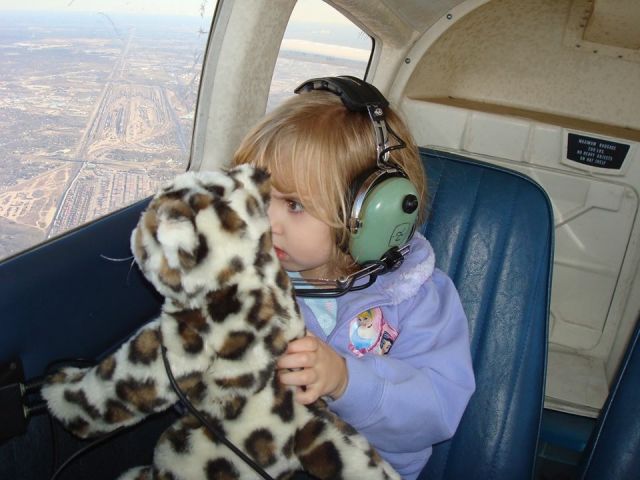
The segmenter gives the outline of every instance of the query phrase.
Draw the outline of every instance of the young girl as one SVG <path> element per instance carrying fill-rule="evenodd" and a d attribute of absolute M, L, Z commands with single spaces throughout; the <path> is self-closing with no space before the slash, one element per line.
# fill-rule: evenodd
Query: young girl
<path fill-rule="evenodd" d="M 292 342 L 278 363 L 282 383 L 297 387 L 296 400 L 306 405 L 323 396 L 333 411 L 367 437 L 380 453 L 406 479 L 416 478 L 431 454 L 431 446 L 453 435 L 475 386 L 470 357 L 467 320 L 454 285 L 444 273 L 434 268 L 434 253 L 428 241 L 417 232 L 410 242 L 410 252 L 398 269 L 382 275 L 368 288 L 328 299 L 297 298 L 310 335 Z M 294 96 L 264 118 L 245 138 L 234 157 L 234 164 L 249 163 L 268 169 L 272 179 L 272 197 L 268 212 L 277 256 L 286 270 L 305 279 L 335 279 L 358 270 L 358 266 L 344 248 L 349 236 L 347 223 L 350 207 L 350 185 L 359 175 L 377 165 L 376 140 L 372 122 L 366 112 L 349 111 L 335 93 L 314 90 Z M 385 108 L 386 123 L 408 146 L 391 152 L 391 161 L 402 168 L 417 190 L 423 216 L 426 209 L 426 181 L 417 149 L 406 126 L 392 109 Z"/>

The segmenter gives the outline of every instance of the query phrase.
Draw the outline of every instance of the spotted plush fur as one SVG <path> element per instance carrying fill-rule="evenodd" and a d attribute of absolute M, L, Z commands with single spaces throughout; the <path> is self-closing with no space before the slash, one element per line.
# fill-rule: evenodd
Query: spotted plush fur
<path fill-rule="evenodd" d="M 182 174 L 155 196 L 133 232 L 131 244 L 138 267 L 165 298 L 160 315 L 137 332 L 113 354 L 91 369 L 67 368 L 50 377 L 42 391 L 50 410 L 67 428 L 81 438 L 96 435 L 138 422 L 148 415 L 168 408 L 177 401 L 163 365 L 161 347 L 165 347 L 173 375 L 194 406 L 239 448 L 260 465 L 274 478 L 285 480 L 301 469 L 320 479 L 395 479 L 400 477 L 354 429 L 330 412 L 322 399 L 306 407 L 294 402 L 292 389 L 279 384 L 276 374 L 276 360 L 286 349 L 288 342 L 305 334 L 305 327 L 297 309 L 288 275 L 282 270 L 273 250 L 266 211 L 270 189 L 267 173 L 246 165 L 227 171 Z M 187 414 L 164 432 L 156 445 L 153 464 L 127 471 L 121 479 L 236 479 L 257 478 L 257 474 L 198 422 L 196 418 Z"/>

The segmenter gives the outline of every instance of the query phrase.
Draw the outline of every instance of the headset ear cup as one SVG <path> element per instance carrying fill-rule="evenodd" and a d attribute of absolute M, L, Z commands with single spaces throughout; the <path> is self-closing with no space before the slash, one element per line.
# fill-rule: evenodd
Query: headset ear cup
<path fill-rule="evenodd" d="M 354 198 L 359 204 L 357 211 L 357 229 L 350 225 L 349 252 L 358 264 L 380 260 L 389 249 L 406 244 L 411 238 L 415 230 L 418 215 L 421 207 L 418 202 L 418 194 L 413 184 L 403 175 L 399 171 L 389 172 L 377 170 L 366 178 Z M 371 175 L 379 177 L 367 188 Z"/>

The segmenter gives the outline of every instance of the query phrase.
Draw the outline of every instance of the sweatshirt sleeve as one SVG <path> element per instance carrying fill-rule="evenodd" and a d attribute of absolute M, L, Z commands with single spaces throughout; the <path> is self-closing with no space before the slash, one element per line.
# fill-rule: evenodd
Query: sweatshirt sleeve
<path fill-rule="evenodd" d="M 391 307 L 389 314 L 399 316 L 399 335 L 387 355 L 366 355 L 360 358 L 347 354 L 346 358 L 349 375 L 348 385 L 343 395 L 330 404 L 331 409 L 367 437 L 374 446 L 389 452 L 405 452 L 418 451 L 451 437 L 454 433 L 475 387 L 475 383 L 470 355 L 469 334 L 467 320 L 454 285 L 444 273 L 437 270 L 413 298 Z"/>

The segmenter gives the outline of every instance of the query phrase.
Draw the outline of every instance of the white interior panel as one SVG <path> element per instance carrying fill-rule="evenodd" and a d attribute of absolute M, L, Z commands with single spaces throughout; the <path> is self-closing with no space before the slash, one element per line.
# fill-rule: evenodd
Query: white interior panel
<path fill-rule="evenodd" d="M 609 380 L 606 367 L 619 352 L 613 352 L 612 347 L 621 323 L 634 321 L 634 312 L 624 310 L 630 295 L 639 254 L 637 243 L 632 241 L 637 224 L 638 193 L 635 187 L 640 182 L 640 163 L 635 142 L 626 139 L 612 138 L 631 147 L 619 175 L 613 176 L 608 172 L 601 173 L 596 169 L 566 162 L 566 137 L 575 130 L 522 118 L 485 112 L 435 102 L 407 99 L 402 104 L 403 111 L 413 129 L 418 144 L 459 152 L 526 173 L 543 187 L 551 199 L 554 211 L 556 238 L 550 326 L 550 351 L 547 388 L 547 406 L 558 409 L 595 417 L 607 396 Z M 587 137 L 593 133 L 579 131 Z"/>
<path fill-rule="evenodd" d="M 608 385 L 606 379 L 604 364 L 600 359 L 573 353 L 568 353 L 555 350 L 550 350 L 548 361 L 548 368 L 553 370 L 555 374 L 547 376 L 546 389 L 545 407 L 595 418 L 607 397 L 608 391 Z"/>

